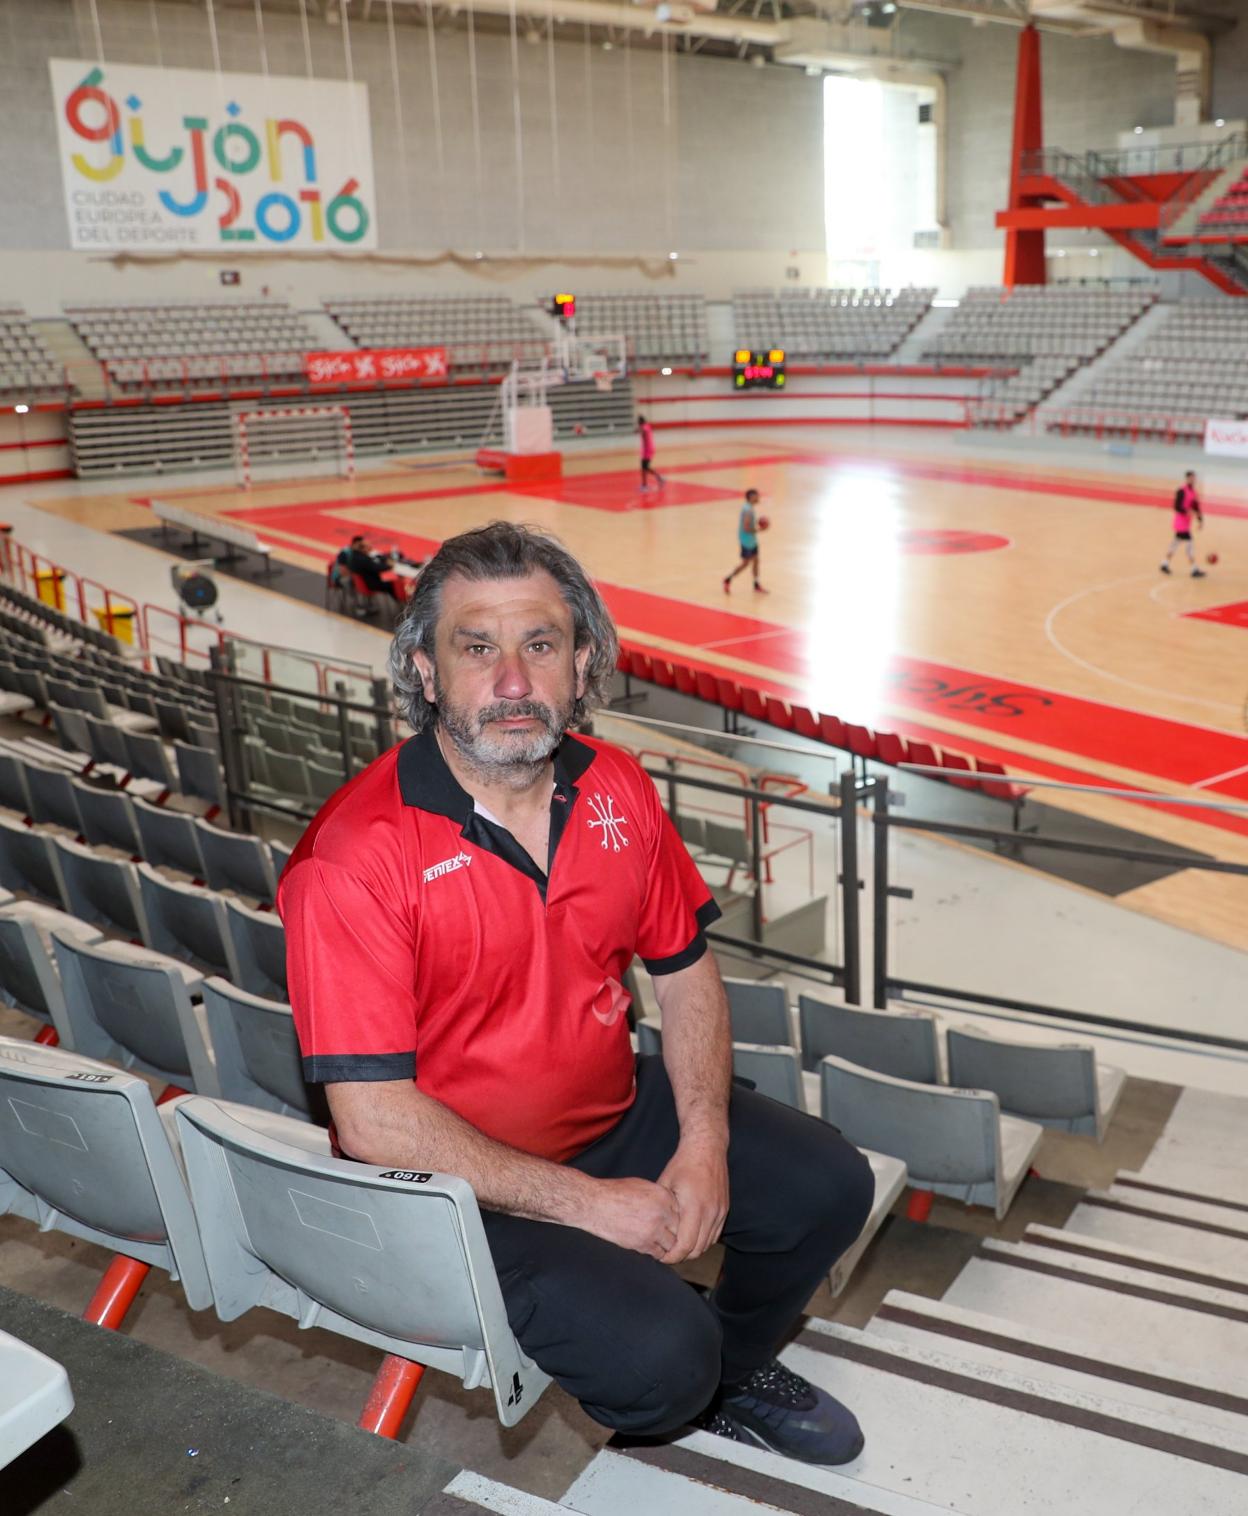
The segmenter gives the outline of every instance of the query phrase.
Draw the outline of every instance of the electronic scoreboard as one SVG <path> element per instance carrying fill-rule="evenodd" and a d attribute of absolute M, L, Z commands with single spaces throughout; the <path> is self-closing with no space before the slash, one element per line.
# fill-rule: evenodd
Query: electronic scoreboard
<path fill-rule="evenodd" d="M 733 382 L 736 389 L 758 388 L 781 389 L 785 387 L 786 379 L 785 371 L 786 355 L 784 349 L 775 348 L 763 351 L 737 349 L 734 356 Z"/>

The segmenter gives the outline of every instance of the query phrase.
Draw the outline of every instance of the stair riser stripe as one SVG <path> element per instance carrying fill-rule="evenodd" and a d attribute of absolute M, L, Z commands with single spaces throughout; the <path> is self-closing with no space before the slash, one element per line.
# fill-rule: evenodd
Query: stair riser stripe
<path fill-rule="evenodd" d="M 826 1336 L 807 1330 L 797 1335 L 797 1344 L 835 1358 L 839 1358 L 968 1398 L 1171 1456 L 1241 1475 L 1248 1475 L 1248 1455 L 1210 1445 L 1197 1440 L 1143 1426 L 1094 1411 L 871 1348 L 864 1344 Z"/>
<path fill-rule="evenodd" d="M 792 1516 L 871 1516 L 871 1508 L 773 1477 L 747 1467 L 711 1457 L 676 1444 L 618 1445 L 614 1441 L 608 1446 L 627 1457 L 701 1485 L 750 1500 Z M 700 1508 L 691 1502 L 688 1509 L 692 1513 Z M 725 1442 L 726 1451 L 733 1445 Z"/>
<path fill-rule="evenodd" d="M 876 1313 L 878 1318 L 917 1328 L 936 1335 L 997 1350 L 1022 1358 L 1211 1408 L 1248 1417 L 1248 1398 L 1215 1391 L 1180 1380 L 1102 1362 L 1093 1358 L 1047 1347 L 958 1323 L 931 1317 L 919 1312 L 885 1304 Z"/>
<path fill-rule="evenodd" d="M 1127 1267 L 1226 1292 L 1248 1295 L 1248 1282 L 1204 1273 L 1193 1269 L 1167 1264 L 1125 1252 L 1118 1252 L 1096 1247 L 1090 1238 L 1087 1242 L 1076 1241 L 1073 1233 L 1070 1241 L 1034 1235 L 1029 1231 L 1024 1233 L 1023 1241 L 1028 1244 L 1109 1263 L 1121 1267 Z M 1000 1255 L 983 1253 L 995 1259 Z"/>
<path fill-rule="evenodd" d="M 995 1264 L 1001 1264 L 1107 1291 L 1248 1325 L 1248 1311 L 1211 1302 L 1199 1301 L 1127 1282 L 1108 1279 L 1036 1260 L 1004 1256 L 996 1253 L 981 1251 L 974 1256 Z"/>
<path fill-rule="evenodd" d="M 1210 1234 L 1224 1236 L 1248 1243 L 1248 1232 L 1192 1218 L 1166 1213 L 1108 1198 L 1089 1196 L 1083 1198 L 1080 1204 L 1090 1207 L 1128 1215 L 1136 1216 Z"/>
<path fill-rule="evenodd" d="M 1180 1199 L 1238 1212 L 1248 1213 L 1248 1203 L 1230 1200 L 1118 1175 L 1114 1181 L 1115 1187 L 1124 1187 Z"/>

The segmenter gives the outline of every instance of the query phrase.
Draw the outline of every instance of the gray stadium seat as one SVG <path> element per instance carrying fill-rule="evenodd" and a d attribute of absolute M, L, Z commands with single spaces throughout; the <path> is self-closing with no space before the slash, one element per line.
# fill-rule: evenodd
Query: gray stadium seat
<path fill-rule="evenodd" d="M 54 840 L 66 893 L 67 906 L 72 915 L 91 924 L 123 933 L 131 938 L 147 940 L 148 925 L 138 883 L 135 865 L 131 862 L 110 857 L 61 837 Z"/>
<path fill-rule="evenodd" d="M 34 919 L 22 911 L 20 906 L 0 908 L 0 1001 L 52 1027 L 63 1038 L 67 1025 L 58 973 L 48 947 L 43 940 Z M 83 925 L 87 940 L 100 940 L 99 932 Z"/>
<path fill-rule="evenodd" d="M 52 903 L 61 909 L 67 909 L 64 884 L 50 835 L 0 817 L 0 887 L 19 895 L 29 894 Z"/>
<path fill-rule="evenodd" d="M 947 1035 L 950 1084 L 995 1092 L 1003 1112 L 1061 1130 L 1092 1135 L 1101 1141 L 1124 1087 L 1126 1074 L 1114 1066 L 1098 1065 L 1093 1047 L 1079 1044 L 1036 1044 L 994 1038 L 971 1028 L 948 1028 Z"/>
<path fill-rule="evenodd" d="M 321 1086 L 307 1086 L 303 1080 L 301 1055 L 291 1010 L 287 1004 L 252 995 L 215 976 L 203 982 L 204 1012 L 221 1094 L 223 1099 L 326 1125 L 329 1111 Z"/>
<path fill-rule="evenodd" d="M 158 736 L 127 731 L 124 735 L 128 771 L 143 778 L 159 783 L 166 792 L 173 792 L 177 787 L 176 777 L 170 765 L 164 745 Z"/>
<path fill-rule="evenodd" d="M 284 930 L 280 918 L 273 913 L 253 910 L 228 897 L 224 904 L 237 972 L 227 977 L 249 993 L 269 999 L 288 1000 Z"/>
<path fill-rule="evenodd" d="M 199 1310 L 212 1303 L 195 1214 L 169 1137 L 177 1104 L 157 1110 L 150 1088 L 142 1079 L 77 1052 L 0 1038 L 0 1212 L 16 1215 L 162 1269 L 180 1281 L 191 1308 Z"/>
<path fill-rule="evenodd" d="M 68 1375 L 59 1363 L 7 1333 L 0 1332 L 0 1471 L 66 1418 L 74 1408 L 74 1401 Z"/>
<path fill-rule="evenodd" d="M 864 1008 L 828 1003 L 809 996 L 799 995 L 799 1026 L 804 1067 L 815 1070 L 825 1056 L 830 1055 L 869 1069 L 913 1082 L 935 1084 L 941 1081 L 936 1017 L 926 1013 L 870 1010 Z"/>
<path fill-rule="evenodd" d="M 267 846 L 258 836 L 226 831 L 204 820 L 195 823 L 204 870 L 203 878 L 211 889 L 235 891 L 270 904 L 275 899 L 276 883 L 272 860 Z"/>
<path fill-rule="evenodd" d="M 279 879 L 294 850 L 293 846 L 270 839 L 268 845 L 273 864 L 275 875 Z"/>
<path fill-rule="evenodd" d="M 793 1039 L 786 992 L 782 985 L 725 977 L 724 984 L 730 1013 L 733 1042 L 774 1046 L 791 1046 Z"/>
<path fill-rule="evenodd" d="M 73 708 L 59 706 L 54 703 L 48 707 L 61 746 L 65 751 L 88 755 L 91 751 L 87 719 L 81 711 Z"/>
<path fill-rule="evenodd" d="M 306 797 L 312 795 L 307 763 L 302 757 L 280 752 L 270 748 L 265 751 L 265 764 L 270 786 L 285 794 Z"/>
<path fill-rule="evenodd" d="M 662 1051 L 662 1040 L 661 1023 L 659 1017 L 646 1017 L 637 1019 L 636 1026 L 637 1048 L 639 1054 L 643 1056 L 659 1055 Z"/>
<path fill-rule="evenodd" d="M 93 784 L 75 777 L 72 782 L 78 811 L 82 824 L 82 834 L 91 846 L 104 846 L 117 849 L 132 857 L 142 857 L 142 845 L 130 795 L 118 789 Z"/>
<path fill-rule="evenodd" d="M 203 800 L 217 810 L 225 810 L 227 802 L 220 758 L 215 750 L 175 740 L 173 747 L 178 774 L 180 791 L 183 795 Z"/>
<path fill-rule="evenodd" d="M 141 853 L 145 862 L 156 868 L 167 868 L 179 871 L 195 879 L 204 879 L 204 866 L 194 817 L 187 813 L 155 806 L 137 798 L 133 801 L 135 817 L 142 844 Z"/>
<path fill-rule="evenodd" d="M 1003 1218 L 1029 1167 L 1043 1134 L 1042 1126 L 1001 1115 L 995 1094 L 927 1085 L 889 1077 L 834 1057 L 825 1057 L 820 1064 L 822 1115 L 858 1147 L 893 1156 L 906 1164 L 911 1185 L 972 1204 L 992 1207 L 998 1220 Z"/>
<path fill-rule="evenodd" d="M 797 1051 L 790 1047 L 733 1042 L 733 1076 L 748 1080 L 759 1093 L 804 1112 L 807 1108 L 800 1063 Z"/>
<path fill-rule="evenodd" d="M 193 1008 L 187 982 L 179 964 L 151 956 L 136 956 L 125 945 L 102 941 L 90 945 L 57 930 L 52 936 L 54 954 L 59 969 L 69 1036 L 62 1035 L 62 1045 L 89 1057 L 102 1059 L 200 1093 L 217 1094 L 216 1076 L 203 1030 Z"/>
<path fill-rule="evenodd" d="M 869 1244 L 890 1214 L 894 1205 L 906 1186 L 908 1173 L 905 1163 L 897 1158 L 865 1149 L 861 1149 L 872 1170 L 875 1186 L 871 1212 L 858 1237 L 846 1252 L 834 1264 L 829 1277 L 830 1293 L 835 1297 L 841 1293 Z"/>
<path fill-rule="evenodd" d="M 126 739 L 128 734 L 110 720 L 97 718 L 80 712 L 79 714 L 85 733 L 87 745 L 86 749 L 95 763 L 107 765 L 120 770 L 123 774 L 131 772 L 132 766 Z"/>
<path fill-rule="evenodd" d="M 37 823 L 49 823 L 66 829 L 76 836 L 81 832 L 81 824 L 69 772 L 59 768 L 45 768 L 35 763 L 26 763 L 26 781 L 31 803 L 30 817 Z"/>
<path fill-rule="evenodd" d="M 26 780 L 26 764 L 13 753 L 0 751 L 0 805 L 24 817 L 31 815 L 31 799 Z"/>
<path fill-rule="evenodd" d="M 239 983 L 237 960 L 230 939 L 223 899 L 213 892 L 196 886 L 168 880 L 145 863 L 136 866 L 147 929 L 143 942 L 153 951 L 191 964 L 204 975 L 218 974 Z"/>
<path fill-rule="evenodd" d="M 500 1422 L 512 1426 L 531 1408 L 549 1381 L 523 1354 L 511 1332 L 475 1197 L 468 1183 L 453 1176 L 378 1168 L 331 1157 L 328 1134 L 304 1122 L 239 1105 L 194 1097 L 177 1103 L 177 1121 L 217 1314 L 227 1322 L 258 1305 L 454 1375 L 468 1386 L 492 1386 Z"/>

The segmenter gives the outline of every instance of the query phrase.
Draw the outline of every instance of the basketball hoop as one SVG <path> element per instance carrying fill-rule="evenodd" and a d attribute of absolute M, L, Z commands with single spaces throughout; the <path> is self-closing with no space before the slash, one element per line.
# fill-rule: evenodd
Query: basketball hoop
<path fill-rule="evenodd" d="M 595 371 L 592 377 L 598 391 L 610 394 L 616 375 L 610 371 Z"/>

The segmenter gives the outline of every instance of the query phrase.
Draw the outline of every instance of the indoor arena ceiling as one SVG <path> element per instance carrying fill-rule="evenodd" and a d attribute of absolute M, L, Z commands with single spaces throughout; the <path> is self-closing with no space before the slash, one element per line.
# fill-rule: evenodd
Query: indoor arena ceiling
<path fill-rule="evenodd" d="M 919 58 L 907 39 L 907 17 L 921 12 L 981 24 L 997 23 L 1018 28 L 1033 20 L 1045 30 L 1088 36 L 1112 35 L 1128 24 L 1216 35 L 1234 25 L 1245 12 L 1244 0 L 148 0 L 151 7 L 176 6 L 219 12 L 251 12 L 261 27 L 265 17 L 297 16 L 313 25 L 411 26 L 460 31 L 471 21 L 478 32 L 509 31 L 514 23 L 519 37 L 533 45 L 549 38 L 590 43 L 603 48 L 676 46 L 680 51 L 732 57 L 751 62 L 799 62 L 809 54 L 830 57 L 823 69 L 854 71 L 854 62 L 937 68 L 954 59 Z"/>

